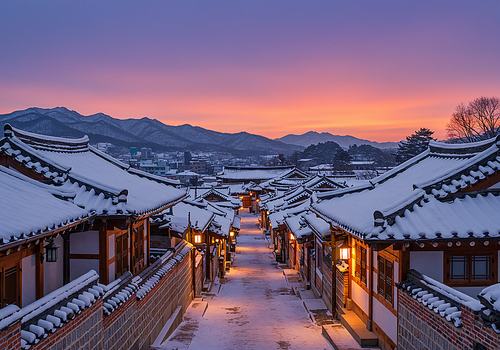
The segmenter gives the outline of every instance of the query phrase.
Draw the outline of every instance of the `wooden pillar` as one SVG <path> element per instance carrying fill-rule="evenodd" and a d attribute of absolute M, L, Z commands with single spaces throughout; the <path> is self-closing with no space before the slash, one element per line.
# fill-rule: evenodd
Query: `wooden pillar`
<path fill-rule="evenodd" d="M 331 295 L 332 299 L 331 301 L 332 309 L 332 314 L 334 318 L 337 316 L 337 303 L 336 292 L 337 294 L 336 285 L 336 249 L 337 251 L 336 242 L 336 238 L 334 233 L 332 233 L 331 236 L 331 259 L 332 263 L 331 276 L 331 283 L 332 291 Z"/>
<path fill-rule="evenodd" d="M 62 235 L 63 241 L 63 284 L 66 284 L 70 282 L 70 235 L 71 234 L 67 233 Z"/>
<path fill-rule="evenodd" d="M 146 248 L 145 266 L 150 266 L 150 222 L 149 217 L 148 217 L 144 219 L 144 229 L 147 230 L 146 236 L 146 240 L 147 240 L 146 244 L 147 250 Z"/>
<path fill-rule="evenodd" d="M 42 260 L 42 256 L 44 249 L 44 241 L 42 241 L 37 245 L 36 258 L 36 279 L 35 283 L 36 289 L 36 299 L 42 298 L 44 295 L 44 264 Z"/>
<path fill-rule="evenodd" d="M 109 243 L 107 235 L 107 223 L 105 218 L 98 224 L 99 232 L 99 277 L 100 283 L 105 284 L 109 284 L 109 277 L 108 260 L 109 246 L 108 248 Z"/>
<path fill-rule="evenodd" d="M 369 305 L 367 325 L 366 325 L 368 330 L 372 332 L 373 325 L 372 327 L 373 319 L 373 296 L 374 276 L 373 261 L 373 247 L 369 246 L 368 245 L 369 267 L 369 284 L 368 289 L 369 287 Z"/>
<path fill-rule="evenodd" d="M 210 244 L 211 244 L 210 237 L 210 236 L 207 230 L 206 235 L 206 274 L 207 280 L 211 281 L 211 263 Z"/>

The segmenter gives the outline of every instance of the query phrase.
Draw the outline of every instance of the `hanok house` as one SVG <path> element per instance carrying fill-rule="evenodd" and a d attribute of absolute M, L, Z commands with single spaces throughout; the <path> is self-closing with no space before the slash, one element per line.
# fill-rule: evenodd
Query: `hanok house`
<path fill-rule="evenodd" d="M 410 269 L 433 280 L 451 290 L 475 297 L 487 286 L 498 283 L 498 264 L 500 232 L 500 192 L 498 188 L 500 177 L 500 138 L 475 143 L 463 144 L 448 144 L 431 141 L 428 150 L 371 181 L 367 184 L 317 195 L 319 199 L 311 208 L 329 223 L 335 233 L 334 246 L 351 247 L 340 256 L 340 248 L 334 249 L 334 259 L 344 258 L 350 271 L 346 275 L 346 305 L 336 303 L 342 314 L 342 321 L 347 324 L 356 317 L 362 320 L 378 337 L 378 342 L 383 348 L 392 349 L 412 341 L 419 334 L 401 330 L 407 319 L 417 315 L 407 315 L 418 309 L 414 302 L 397 291 L 396 284 L 409 279 Z M 438 311 L 448 313 L 454 310 L 447 305 Z M 415 287 L 415 299 L 422 296 Z M 424 327 L 436 328 L 436 324 L 428 324 Z M 434 292 L 425 292 L 427 298 Z M 446 297 L 446 304 L 452 304 Z"/>
<path fill-rule="evenodd" d="M 26 306 L 61 286 L 63 273 L 61 267 L 62 256 L 58 256 L 58 245 L 55 244 L 64 236 L 78 233 L 88 228 L 94 218 L 94 214 L 71 203 L 75 196 L 74 192 L 57 188 L 56 186 L 36 181 L 12 169 L 0 165 L 0 187 L 1 199 L 0 204 L 2 215 L 0 230 L 0 298 L 1 308 L 9 305 Z M 4 154 L 13 151 L 3 146 L 0 148 Z"/>
<path fill-rule="evenodd" d="M 163 249 L 156 247 L 154 251 L 160 254 L 164 253 L 174 247 L 183 239 L 194 245 L 204 256 L 204 263 L 203 280 L 208 281 L 213 281 L 220 271 L 224 271 L 226 262 L 226 255 L 230 248 L 232 227 L 231 224 L 234 219 L 234 215 L 230 216 L 232 209 L 227 213 L 221 208 L 217 208 L 212 204 L 205 201 L 200 201 L 184 200 L 184 201 L 154 216 L 151 221 L 152 231 L 152 245 L 161 245 Z"/>
<path fill-rule="evenodd" d="M 90 146 L 88 138 L 74 139 L 59 138 L 30 133 L 5 125 L 4 138 L 0 140 L 0 162 L 5 167 L 13 169 L 31 179 L 32 182 L 49 186 L 61 192 L 69 192 L 73 194 L 72 202 L 77 206 L 95 214 L 93 225 L 78 233 L 60 235 L 52 241 L 61 247 L 62 258 L 51 266 L 58 271 L 53 283 L 46 285 L 45 292 L 55 289 L 92 269 L 98 271 L 101 283 L 107 284 L 127 271 L 137 274 L 149 265 L 149 216 L 176 203 L 185 197 L 185 192 L 173 187 L 178 183 L 134 169 Z"/>

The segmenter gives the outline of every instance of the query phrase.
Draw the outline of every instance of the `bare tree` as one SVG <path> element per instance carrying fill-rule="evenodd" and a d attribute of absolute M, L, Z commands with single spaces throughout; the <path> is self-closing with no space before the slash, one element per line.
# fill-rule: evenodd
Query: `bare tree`
<path fill-rule="evenodd" d="M 448 138 L 458 142 L 473 142 L 488 139 L 494 137 L 500 133 L 500 99 L 496 97 L 486 97 L 482 96 L 474 100 L 467 105 L 459 104 L 456 108 L 447 126 Z"/>

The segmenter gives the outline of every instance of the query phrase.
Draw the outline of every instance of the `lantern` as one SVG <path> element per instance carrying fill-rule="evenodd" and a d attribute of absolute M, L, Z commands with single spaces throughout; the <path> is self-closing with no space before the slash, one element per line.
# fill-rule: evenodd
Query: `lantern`
<path fill-rule="evenodd" d="M 339 257 L 339 259 L 343 260 L 347 260 L 350 259 L 351 246 L 350 248 L 347 243 L 344 242 L 339 245 L 338 246 L 340 252 Z"/>
<path fill-rule="evenodd" d="M 60 248 L 60 246 L 56 244 L 52 243 L 54 242 L 52 241 L 46 246 L 45 247 L 46 261 L 49 262 L 57 262 L 58 258 L 58 248 Z"/>
<path fill-rule="evenodd" d="M 194 242 L 197 243 L 201 243 L 201 235 L 195 235 L 194 238 Z"/>

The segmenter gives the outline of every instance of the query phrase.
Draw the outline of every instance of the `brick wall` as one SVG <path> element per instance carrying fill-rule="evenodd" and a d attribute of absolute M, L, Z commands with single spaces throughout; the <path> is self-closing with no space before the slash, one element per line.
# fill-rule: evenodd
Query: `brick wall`
<path fill-rule="evenodd" d="M 125 349 L 148 349 L 158 335 L 165 324 L 177 307 L 181 305 L 183 313 L 193 299 L 192 284 L 192 258 L 191 253 L 186 255 L 182 261 L 174 266 L 142 300 L 137 300 L 134 296 L 130 299 L 109 316 L 104 316 L 104 348 L 112 350 Z M 204 264 L 199 265 L 200 274 Z"/>
<path fill-rule="evenodd" d="M 458 328 L 441 316 L 413 299 L 404 292 L 398 289 L 398 312 L 399 316 L 398 321 L 398 349 L 405 350 L 425 349 L 464 350 L 475 349 L 475 343 L 479 343 L 485 346 L 489 350 L 500 349 L 500 335 L 496 334 L 491 328 L 485 326 L 480 318 L 479 314 L 467 307 L 462 305 L 461 308 L 462 326 Z"/>
<path fill-rule="evenodd" d="M 32 350 L 59 349 L 87 349 L 91 350 L 96 349 L 102 349 L 102 344 L 103 336 L 102 332 L 103 328 L 102 324 L 103 320 L 103 301 L 100 297 L 92 306 L 84 310 L 72 320 L 67 323 L 61 328 L 31 348 Z"/>
<path fill-rule="evenodd" d="M 5 350 L 10 350 L 19 349 L 21 346 L 21 324 L 20 320 L 15 323 L 11 325 L 7 328 L 0 332 L 0 349 Z"/>
<path fill-rule="evenodd" d="M 323 274 L 323 289 L 322 298 L 329 310 L 333 313 L 332 306 L 332 270 L 331 261 L 328 267 L 327 263 L 324 261 L 322 262 L 323 266 L 322 268 Z"/>
<path fill-rule="evenodd" d="M 196 281 L 196 285 L 195 290 L 196 294 L 195 297 L 196 297 L 200 296 L 202 291 L 203 285 L 203 260 L 200 260 L 196 269 L 195 275 Z"/>

